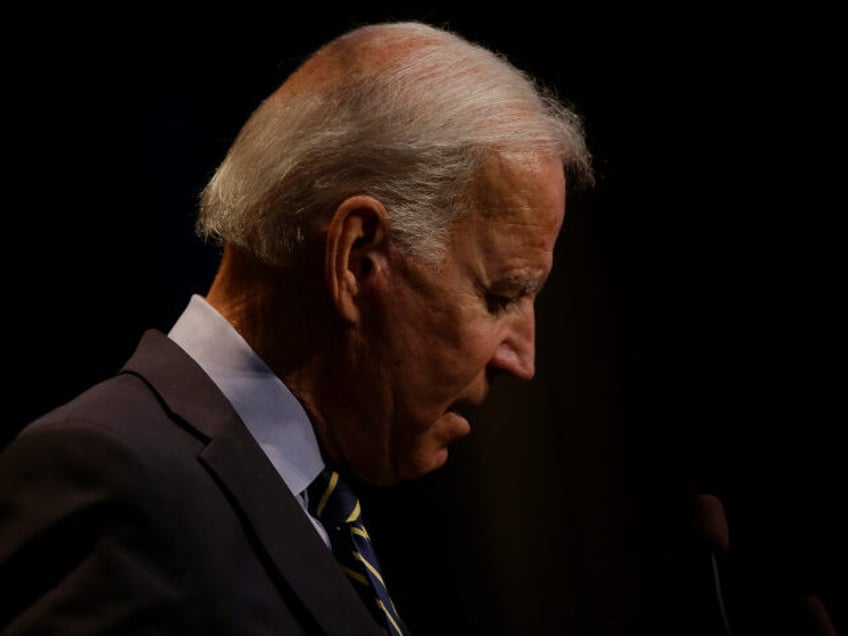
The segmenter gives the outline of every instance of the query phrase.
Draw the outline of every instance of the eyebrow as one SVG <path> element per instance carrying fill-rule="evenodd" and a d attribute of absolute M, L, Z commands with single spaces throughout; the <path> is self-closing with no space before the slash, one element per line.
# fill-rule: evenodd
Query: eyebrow
<path fill-rule="evenodd" d="M 497 281 L 492 285 L 492 289 L 499 292 L 507 291 L 512 292 L 517 292 L 521 295 L 533 294 L 537 294 L 541 291 L 545 284 L 547 278 L 529 278 L 517 276 L 507 276 Z"/>

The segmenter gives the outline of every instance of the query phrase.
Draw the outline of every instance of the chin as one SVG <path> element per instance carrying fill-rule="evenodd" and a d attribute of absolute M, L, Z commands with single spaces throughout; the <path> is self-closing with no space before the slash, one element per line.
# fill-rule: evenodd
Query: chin
<path fill-rule="evenodd" d="M 408 480 L 421 478 L 441 468 L 446 464 L 449 454 L 447 446 L 441 445 L 441 446 L 423 451 L 419 449 L 415 454 L 411 456 L 403 464 L 398 466 L 398 475 L 400 480 Z"/>
<path fill-rule="evenodd" d="M 450 444 L 467 435 L 470 431 L 468 421 L 457 413 L 447 412 L 440 417 L 419 436 L 409 439 L 408 445 L 397 452 L 395 456 L 395 472 L 397 476 L 397 481 L 416 479 L 427 475 L 443 467 L 448 460 Z"/>

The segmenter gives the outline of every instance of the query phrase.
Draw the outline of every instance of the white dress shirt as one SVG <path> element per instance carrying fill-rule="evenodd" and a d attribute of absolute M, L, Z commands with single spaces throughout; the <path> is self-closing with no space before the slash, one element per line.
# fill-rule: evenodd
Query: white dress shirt
<path fill-rule="evenodd" d="M 191 298 L 186 308 L 167 335 L 191 356 L 221 390 L 290 490 L 299 502 L 326 544 L 330 545 L 326 533 L 318 521 L 309 515 L 306 508 L 305 489 L 325 467 L 310 420 L 300 403 L 284 384 L 258 356 L 232 325 L 199 295 L 195 294 Z"/>

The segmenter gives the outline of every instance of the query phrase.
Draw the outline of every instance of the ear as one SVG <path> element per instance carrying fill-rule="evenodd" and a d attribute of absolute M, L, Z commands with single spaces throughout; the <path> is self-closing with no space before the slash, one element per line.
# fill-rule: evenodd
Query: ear
<path fill-rule="evenodd" d="M 359 297 L 364 287 L 376 277 L 384 267 L 388 230 L 388 212 L 383 204 L 371 196 L 357 195 L 344 200 L 337 208 L 330 223 L 327 233 L 325 260 L 325 278 L 332 300 L 340 316 L 351 324 L 359 320 Z"/>

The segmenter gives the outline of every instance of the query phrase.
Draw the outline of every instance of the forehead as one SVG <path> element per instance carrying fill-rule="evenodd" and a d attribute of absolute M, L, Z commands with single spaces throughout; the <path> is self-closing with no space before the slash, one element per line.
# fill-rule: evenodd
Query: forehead
<path fill-rule="evenodd" d="M 511 287 L 518 287 L 530 291 L 540 289 L 552 268 L 554 246 L 563 222 L 565 201 L 565 184 L 562 163 L 557 159 L 528 156 L 494 158 L 487 163 L 482 175 L 475 182 L 472 194 L 473 210 L 457 227 L 453 237 L 453 251 L 452 260 L 456 266 L 469 272 L 477 287 L 486 289 L 505 285 L 508 280 Z"/>
<path fill-rule="evenodd" d="M 565 211 L 565 181 L 562 163 L 558 158 L 527 154 L 493 156 L 487 159 L 479 177 L 475 180 L 472 190 L 474 213 L 483 224 L 495 224 L 507 227 L 512 224 L 535 227 L 550 240 L 555 239 L 561 227 Z M 552 249 L 553 244 L 539 247 Z"/>

